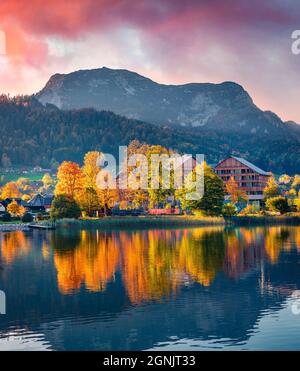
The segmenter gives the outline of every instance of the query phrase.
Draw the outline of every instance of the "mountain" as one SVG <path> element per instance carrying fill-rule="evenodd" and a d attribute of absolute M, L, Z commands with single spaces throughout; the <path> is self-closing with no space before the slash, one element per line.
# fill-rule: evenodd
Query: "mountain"
<path fill-rule="evenodd" d="M 128 118 L 132 118 L 163 126 L 184 127 L 186 131 L 201 132 L 209 130 L 219 133 L 235 133 L 247 135 L 255 135 L 259 137 L 267 137 L 292 139 L 295 135 L 300 139 L 300 126 L 291 122 L 283 122 L 275 113 L 260 110 L 253 102 L 248 93 L 239 85 L 233 82 L 226 82 L 218 84 L 204 83 L 193 83 L 181 85 L 165 85 L 157 83 L 136 73 L 125 70 L 115 70 L 103 67 L 99 69 L 78 71 L 68 74 L 56 74 L 52 76 L 46 85 L 36 96 L 41 103 L 51 103 L 64 110 L 77 109 L 89 107 L 98 110 L 108 110 Z"/>
<path fill-rule="evenodd" d="M 178 126 L 172 127 L 165 126 L 159 127 L 153 124 L 128 118 L 106 111 L 97 111 L 93 109 L 62 110 L 51 104 L 42 104 L 34 97 L 23 97 L 9 98 L 5 96 L 0 97 L 0 166 L 20 165 L 54 167 L 64 160 L 81 162 L 84 154 L 91 150 L 98 150 L 117 155 L 119 145 L 127 145 L 130 141 L 135 139 L 152 144 L 159 144 L 186 154 L 205 154 L 206 159 L 210 164 L 214 164 L 230 154 L 245 158 L 266 170 L 278 173 L 300 173 L 300 143 L 295 129 L 295 135 L 291 135 L 293 128 L 287 129 L 288 135 L 277 138 L 271 135 L 258 138 L 259 133 L 249 135 L 242 133 L 232 132 L 228 135 L 218 131 L 201 128 L 201 130 L 187 130 L 183 127 Z"/>

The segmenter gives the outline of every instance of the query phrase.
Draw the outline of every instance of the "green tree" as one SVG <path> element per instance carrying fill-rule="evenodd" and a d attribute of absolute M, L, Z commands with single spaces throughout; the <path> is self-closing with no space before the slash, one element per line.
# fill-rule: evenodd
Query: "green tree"
<path fill-rule="evenodd" d="M 280 189 L 274 177 L 273 176 L 269 178 L 266 186 L 263 192 L 264 196 L 265 199 L 272 198 L 280 195 Z"/>
<path fill-rule="evenodd" d="M 267 209 L 271 211 L 278 212 L 281 214 L 287 213 L 290 210 L 287 199 L 285 197 L 281 196 L 276 196 L 278 197 L 274 197 L 267 199 L 266 204 Z"/>
<path fill-rule="evenodd" d="M 81 211 L 79 206 L 77 202 L 70 197 L 69 197 L 65 195 L 57 195 L 54 199 L 52 203 L 51 212 L 51 218 L 54 219 L 69 218 L 73 218 L 78 219 L 81 215 Z"/>
<path fill-rule="evenodd" d="M 197 167 L 187 176 L 185 183 L 185 188 L 175 192 L 176 197 L 179 199 L 183 208 L 188 208 L 195 211 L 196 210 L 202 211 L 205 215 L 219 215 L 222 213 L 222 209 L 224 200 L 224 187 L 223 182 L 215 173 L 210 166 L 205 163 L 203 165 L 199 163 L 196 167 L 203 166 L 204 178 L 204 193 L 202 198 L 191 200 L 187 198 L 188 194 L 194 193 L 196 189 L 194 183 L 196 180 Z M 199 179 L 199 181 L 203 181 L 203 179 Z"/>
<path fill-rule="evenodd" d="M 233 216 L 237 214 L 237 209 L 234 204 L 230 203 L 228 203 L 224 205 L 222 209 L 222 215 L 225 216 L 229 216 L 227 217 Z"/>

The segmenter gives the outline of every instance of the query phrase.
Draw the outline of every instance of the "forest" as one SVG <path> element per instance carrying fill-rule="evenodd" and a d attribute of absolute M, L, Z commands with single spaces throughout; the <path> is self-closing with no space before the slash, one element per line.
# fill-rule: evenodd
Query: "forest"
<path fill-rule="evenodd" d="M 262 136 L 258 133 L 247 135 L 235 132 L 218 132 L 199 127 L 193 129 L 162 127 L 136 120 L 126 118 L 107 111 L 97 111 L 89 108 L 77 110 L 62 111 L 53 105 L 48 104 L 44 106 L 33 96 L 20 96 L 11 98 L 3 94 L 0 98 L 0 153 L 1 167 L 6 168 L 16 166 L 39 166 L 56 169 L 60 163 L 66 160 L 80 162 L 86 152 L 94 150 L 117 155 L 119 146 L 128 144 L 134 139 L 151 144 L 158 144 L 182 153 L 193 154 L 204 154 L 207 162 L 212 165 L 229 155 L 241 156 L 267 171 L 271 171 L 276 174 L 286 173 L 293 174 L 300 172 L 300 142 L 296 136 L 292 139 L 281 139 Z"/>

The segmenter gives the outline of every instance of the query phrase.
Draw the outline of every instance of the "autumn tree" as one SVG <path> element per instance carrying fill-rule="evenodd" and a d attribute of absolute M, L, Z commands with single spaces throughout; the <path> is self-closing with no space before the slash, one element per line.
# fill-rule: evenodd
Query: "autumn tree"
<path fill-rule="evenodd" d="M 89 216 L 93 216 L 94 212 L 99 210 L 100 206 L 100 201 L 97 192 L 94 188 L 84 188 L 84 189 L 81 194 L 79 199 L 79 203 L 82 210 L 84 210 L 88 217 Z"/>
<path fill-rule="evenodd" d="M 21 177 L 16 181 L 16 184 L 19 189 L 23 189 L 27 186 L 30 185 L 30 180 L 29 178 Z"/>
<path fill-rule="evenodd" d="M 294 177 L 291 187 L 291 188 L 296 190 L 296 192 L 299 192 L 300 190 L 300 175 L 297 175 L 297 173 Z"/>
<path fill-rule="evenodd" d="M 264 198 L 267 200 L 269 198 L 275 197 L 280 195 L 280 189 L 274 177 L 273 176 L 269 178 L 266 186 L 263 192 L 264 196 Z"/>
<path fill-rule="evenodd" d="M 284 174 L 279 177 L 279 182 L 280 184 L 284 184 L 286 185 L 290 183 L 292 178 L 288 175 L 286 174 Z"/>
<path fill-rule="evenodd" d="M 18 198 L 22 196 L 22 194 L 19 189 L 16 183 L 14 182 L 8 182 L 3 186 L 1 194 L 1 199 L 12 198 Z"/>
<path fill-rule="evenodd" d="M 58 181 L 55 190 L 55 196 L 64 195 L 72 199 L 75 199 L 81 195 L 79 194 L 83 191 L 84 177 L 83 172 L 78 164 L 73 162 L 64 161 L 58 168 L 57 177 Z"/>
<path fill-rule="evenodd" d="M 23 206 L 18 204 L 14 199 L 9 205 L 8 203 L 7 210 L 9 213 L 10 214 L 14 216 L 21 216 L 25 214 L 26 210 Z"/>
<path fill-rule="evenodd" d="M 53 180 L 50 174 L 49 173 L 45 173 L 43 177 L 42 178 L 43 186 L 47 189 L 53 184 Z"/>
<path fill-rule="evenodd" d="M 84 187 L 87 188 L 91 188 L 96 189 L 96 181 L 97 175 L 101 169 L 97 166 L 97 161 L 100 156 L 101 156 L 101 152 L 97 151 L 91 151 L 87 153 L 86 153 L 84 157 L 84 162 L 82 170 L 83 171 L 84 179 Z"/>
<path fill-rule="evenodd" d="M 31 198 L 29 195 L 25 194 L 22 196 L 22 200 L 26 202 L 29 202 Z"/>
<path fill-rule="evenodd" d="M 225 187 L 231 201 L 231 203 L 235 205 L 236 204 L 241 201 L 247 201 L 248 199 L 248 197 L 245 191 L 239 188 L 239 186 L 234 177 L 230 177 L 230 178 L 226 183 Z"/>

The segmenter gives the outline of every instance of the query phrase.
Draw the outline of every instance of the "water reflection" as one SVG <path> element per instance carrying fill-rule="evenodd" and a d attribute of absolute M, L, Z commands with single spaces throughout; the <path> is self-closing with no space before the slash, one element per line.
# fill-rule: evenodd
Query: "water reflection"
<path fill-rule="evenodd" d="M 8 338 L 7 328 L 35 330 L 40 334 L 42 325 L 48 343 L 56 343 L 53 349 L 137 349 L 165 346 L 167 338 L 190 339 L 192 343 L 212 341 L 216 339 L 226 339 L 226 344 L 243 342 L 255 335 L 257 321 L 273 310 L 278 311 L 285 307 L 294 290 L 299 289 L 300 284 L 299 265 L 300 241 L 300 228 L 294 227 L 274 226 L 276 227 L 236 228 L 210 227 L 191 229 L 182 229 L 130 231 L 66 230 L 51 232 L 36 231 L 4 233 L 0 235 L 0 288 L 6 291 L 12 308 L 6 317 L 0 318 L 0 337 Z M 95 343 L 86 340 L 93 338 Z M 130 319 L 126 317 L 130 310 Z"/>
<path fill-rule="evenodd" d="M 223 272 L 230 277 L 238 278 L 248 271 L 257 267 L 265 260 L 275 265 L 282 250 L 290 251 L 291 247 L 291 239 L 300 241 L 300 229 L 295 228 L 289 231 L 286 227 L 279 227 L 247 229 L 225 229 L 222 227 L 209 227 L 211 228 L 176 230 L 158 230 L 123 232 L 76 231 L 71 234 L 52 234 L 51 245 L 54 250 L 54 263 L 57 270 L 57 278 L 59 290 L 64 295 L 80 289 L 83 283 L 88 290 L 96 292 L 104 290 L 109 282 L 114 279 L 116 271 L 120 268 L 124 285 L 131 302 L 136 304 L 150 300 L 157 300 L 175 293 L 182 285 L 186 285 L 193 281 L 205 286 L 210 286 L 219 272 Z"/>

